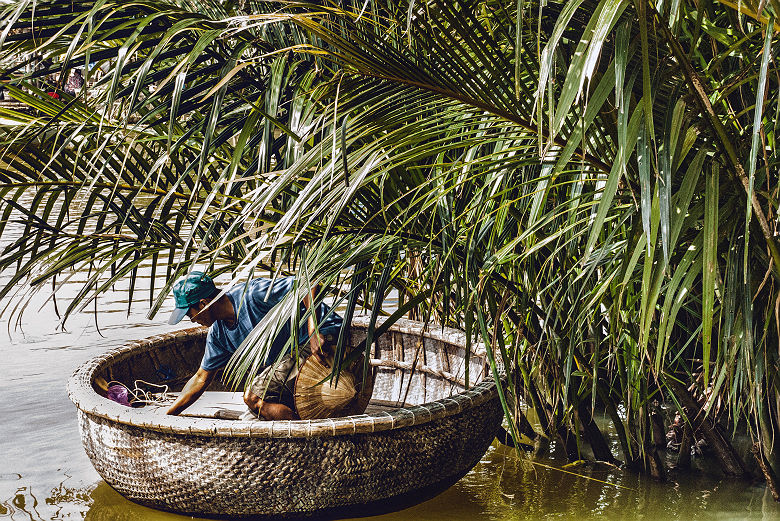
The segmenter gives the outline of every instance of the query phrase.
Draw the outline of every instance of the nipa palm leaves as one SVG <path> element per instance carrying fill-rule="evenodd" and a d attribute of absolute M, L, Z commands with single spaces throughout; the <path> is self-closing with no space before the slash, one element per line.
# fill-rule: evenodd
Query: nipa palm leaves
<path fill-rule="evenodd" d="M 386 311 L 459 327 L 488 346 L 495 378 L 501 366 L 508 372 L 503 402 L 515 433 L 561 439 L 571 458 L 580 457 L 574 438 L 582 433 L 598 459 L 615 459 L 591 416 L 602 407 L 615 425 L 624 461 L 660 475 L 653 429 L 662 403 L 687 402 L 736 426 L 743 417 L 768 454 L 777 430 L 777 363 L 780 257 L 775 236 L 777 188 L 775 144 L 778 78 L 774 61 L 775 3 L 628 2 L 624 0 L 421 2 L 321 2 L 15 2 L 5 7 L 1 45 L 6 90 L 27 109 L 3 109 L 0 227 L 19 220 L 26 232 L 2 251 L 0 267 L 17 273 L 0 292 L 11 313 L 15 295 L 66 282 L 75 269 L 90 275 L 62 314 L 64 318 L 147 266 L 166 283 L 150 289 L 151 316 L 160 308 L 174 279 L 196 265 L 242 280 L 264 270 L 297 272 L 296 290 L 259 325 L 230 365 L 233 383 L 241 383 L 264 358 L 268 338 L 288 320 L 304 320 L 296 304 L 313 284 L 327 287 L 350 316 L 361 305 L 375 318 Z M 84 68 L 88 86 L 74 96 L 61 91 L 73 68 Z M 535 408 L 540 423 L 533 428 L 522 416 L 526 407 Z M 372 325 L 366 345 L 382 331 Z M 397 312 L 382 304 L 395 298 Z"/>

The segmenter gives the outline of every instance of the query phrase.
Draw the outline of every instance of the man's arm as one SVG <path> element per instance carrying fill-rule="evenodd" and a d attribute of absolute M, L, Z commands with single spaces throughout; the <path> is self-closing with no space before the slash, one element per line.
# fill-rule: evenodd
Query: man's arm
<path fill-rule="evenodd" d="M 179 396 L 166 412 L 166 414 L 173 415 L 178 415 L 198 399 L 214 379 L 216 371 L 210 371 L 200 368 L 189 380 L 182 390 Z"/>
<path fill-rule="evenodd" d="M 327 367 L 327 354 L 323 352 L 324 338 L 317 330 L 316 323 L 316 309 L 313 309 L 307 320 L 308 331 L 310 348 L 312 355 L 316 357 L 320 362 Z M 315 297 L 319 290 L 319 285 L 312 287 L 310 292 L 305 295 L 303 301 L 304 305 L 307 310 L 311 309 L 311 304 L 315 301 Z"/>

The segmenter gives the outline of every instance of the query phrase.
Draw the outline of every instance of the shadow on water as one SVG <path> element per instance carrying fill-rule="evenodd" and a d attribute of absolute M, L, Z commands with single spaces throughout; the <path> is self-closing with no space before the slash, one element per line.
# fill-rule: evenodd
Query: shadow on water
<path fill-rule="evenodd" d="M 527 460 L 517 458 L 509 449 L 494 446 L 471 473 L 443 493 L 427 501 L 400 511 L 370 518 L 379 521 L 413 521 L 476 520 L 519 521 L 549 519 L 665 520 L 669 519 L 702 520 L 780 520 L 780 506 L 773 502 L 762 483 L 750 484 L 740 480 L 716 479 L 696 473 L 674 476 L 670 482 L 660 483 L 647 478 L 608 468 L 577 468 L 570 474 L 531 463 Z M 68 487 L 65 480 L 40 501 L 18 476 L 19 489 L 5 489 L 6 497 L 0 497 L 0 519 L 40 521 L 67 519 L 83 519 L 87 521 L 179 521 L 192 518 L 156 510 L 127 501 L 103 481 L 84 487 Z M 546 461 L 551 466 L 561 462 Z M 13 476 L 3 475 L 10 481 Z"/>

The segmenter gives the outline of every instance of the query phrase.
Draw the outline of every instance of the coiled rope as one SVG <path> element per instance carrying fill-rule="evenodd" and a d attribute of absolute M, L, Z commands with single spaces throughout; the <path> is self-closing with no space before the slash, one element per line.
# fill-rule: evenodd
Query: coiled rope
<path fill-rule="evenodd" d="M 138 403 L 142 403 L 145 405 L 163 405 L 170 402 L 173 398 L 169 393 L 169 386 L 166 384 L 157 384 L 138 379 L 134 381 L 134 388 L 131 389 L 123 383 L 115 380 L 108 382 L 108 390 L 114 385 L 118 385 L 125 389 L 129 398 L 132 397 L 129 401 L 131 405 Z M 161 391 L 150 391 L 143 388 L 138 384 L 142 384 L 148 387 L 159 389 Z"/>

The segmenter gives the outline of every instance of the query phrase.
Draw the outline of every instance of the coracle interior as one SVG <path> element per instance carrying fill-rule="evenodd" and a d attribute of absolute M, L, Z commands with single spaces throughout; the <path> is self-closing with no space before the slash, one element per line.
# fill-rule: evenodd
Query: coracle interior
<path fill-rule="evenodd" d="M 418 405 L 452 396 L 482 381 L 485 376 L 485 352 L 470 352 L 468 359 L 468 372 L 463 337 L 459 334 L 447 334 L 435 325 L 431 329 L 423 335 L 413 328 L 399 331 L 389 331 L 375 340 L 371 365 L 376 371 L 371 405 L 386 408 Z M 130 350 L 113 360 L 94 375 L 93 386 L 97 392 L 108 382 L 119 382 L 131 388 L 139 381 L 168 386 L 170 391 L 178 391 L 198 368 L 203 354 L 205 338 L 205 328 L 200 335 L 181 335 L 184 340 L 168 335 L 137 349 Z M 349 345 L 355 347 L 366 338 L 366 328 L 353 324 L 348 337 Z M 226 391 L 219 376 L 210 387 L 209 391 Z"/>

